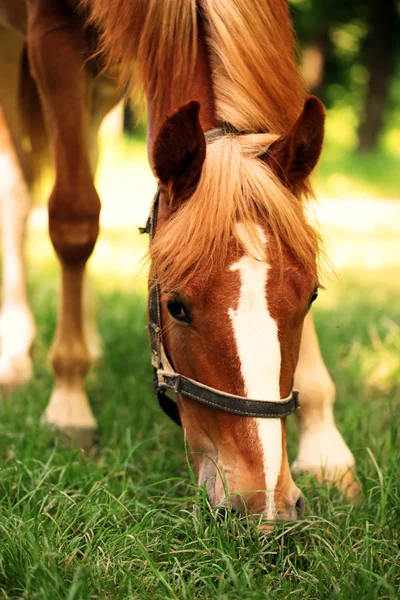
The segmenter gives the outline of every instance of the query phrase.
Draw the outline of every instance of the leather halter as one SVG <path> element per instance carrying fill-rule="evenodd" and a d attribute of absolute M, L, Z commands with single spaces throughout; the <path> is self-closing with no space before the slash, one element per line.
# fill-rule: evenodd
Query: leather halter
<path fill-rule="evenodd" d="M 181 426 L 181 421 L 177 403 L 165 394 L 169 390 L 191 398 L 202 404 L 240 416 L 262 418 L 284 418 L 299 408 L 298 392 L 293 389 L 287 398 L 276 400 L 254 400 L 244 397 L 230 394 L 210 387 L 177 373 L 172 366 L 163 343 L 161 318 L 159 286 L 156 281 L 151 284 L 148 309 L 149 315 L 148 329 L 152 354 L 152 364 L 154 368 L 154 390 L 161 408 L 172 420 Z M 150 244 L 156 232 L 160 193 L 159 187 L 153 201 L 150 214 L 145 228 L 140 228 L 141 233 L 149 233 Z M 205 133 L 206 141 L 210 142 L 222 136 L 229 135 L 235 135 L 239 133 L 227 124 L 220 128 L 213 129 Z"/>

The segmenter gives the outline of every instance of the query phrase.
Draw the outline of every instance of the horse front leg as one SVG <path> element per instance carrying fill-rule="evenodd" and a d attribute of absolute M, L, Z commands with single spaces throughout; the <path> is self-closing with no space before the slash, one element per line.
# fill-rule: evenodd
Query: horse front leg
<path fill-rule="evenodd" d="M 12 139 L 5 113 L 0 103 L 0 199 L 2 238 L 2 303 L 0 317 L 0 337 L 1 343 L 0 366 L 0 388 L 9 393 L 30 379 L 32 372 L 32 365 L 29 353 L 36 334 L 34 319 L 28 303 L 24 254 L 24 247 L 27 221 L 31 207 L 31 199 L 25 179 Z"/>
<path fill-rule="evenodd" d="M 62 287 L 56 334 L 51 351 L 51 360 L 55 375 L 55 385 L 44 416 L 45 421 L 75 438 L 78 444 L 83 446 L 90 445 L 93 432 L 97 425 L 84 389 L 85 378 L 91 362 L 84 334 L 83 301 L 83 288 L 86 263 L 93 250 L 98 236 L 99 226 L 100 200 L 94 186 L 89 154 L 88 136 L 92 80 L 87 71 L 86 62 L 87 50 L 79 21 L 74 13 L 67 8 L 67 4 L 46 0 L 29 0 L 28 5 L 28 45 L 30 61 L 45 110 L 56 171 L 55 183 L 49 201 L 49 230 L 51 240 L 61 265 L 61 281 Z"/>
<path fill-rule="evenodd" d="M 359 487 L 355 479 L 355 460 L 352 454 L 336 426 L 333 411 L 333 407 L 335 400 L 335 387 L 325 365 L 321 354 L 317 336 L 311 315 L 308 315 L 305 320 L 301 342 L 299 359 L 295 375 L 294 386 L 299 390 L 301 409 L 297 412 L 300 434 L 299 452 L 297 458 L 292 467 L 294 473 L 310 473 L 315 474 L 320 482 L 325 481 L 336 486 L 347 493 L 349 497 L 355 497 L 359 492 Z"/>
<path fill-rule="evenodd" d="M 95 173 L 97 168 L 99 153 L 98 135 L 101 124 L 104 118 L 118 102 L 121 98 L 121 93 L 119 88 L 116 83 L 115 78 L 111 78 L 103 74 L 98 74 L 94 80 L 91 97 L 91 107 L 89 131 L 88 137 L 90 161 L 92 168 L 92 172 Z M 85 280 L 83 302 L 84 326 L 85 335 L 91 360 L 95 363 L 100 361 L 103 355 L 103 348 L 102 341 L 97 326 L 97 304 L 95 290 L 91 279 L 87 273 Z"/>

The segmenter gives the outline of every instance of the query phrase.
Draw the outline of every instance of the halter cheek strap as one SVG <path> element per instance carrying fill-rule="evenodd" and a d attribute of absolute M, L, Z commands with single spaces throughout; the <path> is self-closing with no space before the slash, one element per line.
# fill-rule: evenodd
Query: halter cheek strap
<path fill-rule="evenodd" d="M 210 387 L 177 373 L 170 362 L 163 343 L 161 319 L 159 285 L 153 281 L 149 295 L 149 320 L 148 327 L 154 372 L 154 390 L 161 408 L 173 421 L 181 425 L 178 404 L 165 394 L 169 390 L 193 399 L 202 404 L 233 414 L 246 417 L 269 418 L 284 418 L 299 408 L 298 392 L 292 390 L 288 397 L 280 400 L 254 400 L 244 397 L 230 394 Z M 151 243 L 154 236 L 156 227 L 160 193 L 159 188 L 153 201 L 150 215 L 145 228 L 141 229 L 141 233 L 149 233 Z M 218 136 L 227 134 L 219 129 Z"/>

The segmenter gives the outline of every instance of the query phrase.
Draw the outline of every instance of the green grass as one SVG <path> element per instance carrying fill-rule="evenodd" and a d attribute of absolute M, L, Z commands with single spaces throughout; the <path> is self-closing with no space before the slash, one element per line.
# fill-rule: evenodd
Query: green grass
<path fill-rule="evenodd" d="M 342 197 L 349 198 L 371 196 L 381 198 L 399 199 L 400 195 L 400 170 L 398 166 L 400 158 L 382 150 L 364 154 L 358 153 L 328 141 L 325 145 L 321 160 L 317 168 L 315 181 L 318 194 L 338 198 Z"/>
<path fill-rule="evenodd" d="M 338 389 L 337 416 L 340 428 L 357 459 L 362 495 L 359 505 L 351 506 L 344 497 L 307 477 L 297 480 L 306 497 L 306 514 L 303 522 L 283 524 L 270 534 L 260 533 L 255 524 L 228 514 L 222 518 L 209 511 L 203 490 L 196 486 L 186 455 L 182 433 L 159 411 L 152 395 L 150 357 L 145 329 L 146 313 L 143 283 L 124 273 L 118 258 L 124 257 L 129 242 L 134 259 L 126 264 L 129 272 L 145 244 L 133 231 L 105 233 L 96 268 L 100 310 L 99 321 L 105 349 L 104 364 L 90 373 L 87 388 L 100 426 L 97 451 L 91 458 L 62 445 L 56 436 L 39 424 L 52 384 L 46 357 L 54 329 L 58 283 L 55 264 L 42 249 L 44 233 L 33 232 L 30 274 L 32 301 L 40 333 L 34 349 L 35 380 L 0 405 L 0 598 L 39 600 L 139 599 L 236 600 L 299 598 L 373 599 L 398 597 L 400 578 L 400 488 L 399 483 L 400 351 L 400 314 L 398 269 L 375 272 L 345 271 L 322 293 L 314 312 L 323 352 Z M 289 428 L 289 453 L 292 461 L 296 451 L 296 432 L 292 421 Z M 115 254 L 105 252 L 112 241 Z"/>
<path fill-rule="evenodd" d="M 400 171 L 398 167 L 400 158 L 400 130 L 393 128 L 387 131 L 384 135 L 379 149 L 370 153 L 356 153 L 358 141 L 357 136 L 358 117 L 351 106 L 339 106 L 327 111 L 325 134 L 325 141 L 321 159 L 316 170 L 315 184 L 318 194 L 338 198 L 349 198 L 371 196 L 379 198 L 385 197 L 395 199 L 400 198 Z"/>

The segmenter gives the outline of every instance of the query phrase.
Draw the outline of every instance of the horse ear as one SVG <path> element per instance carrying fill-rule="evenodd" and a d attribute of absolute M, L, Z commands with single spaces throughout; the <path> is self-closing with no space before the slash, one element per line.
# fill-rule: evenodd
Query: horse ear
<path fill-rule="evenodd" d="M 154 147 L 154 163 L 156 174 L 161 184 L 167 188 L 175 202 L 187 199 L 193 192 L 199 180 L 206 153 L 206 146 L 205 137 L 201 127 L 199 118 L 200 104 L 194 100 L 181 107 L 174 113 L 167 118 L 160 131 Z"/>
<path fill-rule="evenodd" d="M 273 142 L 268 151 L 266 162 L 283 182 L 292 187 L 302 181 L 312 172 L 318 161 L 323 146 L 325 110 L 323 105 L 315 96 L 311 96 L 306 99 L 302 112 L 290 131 Z"/>

